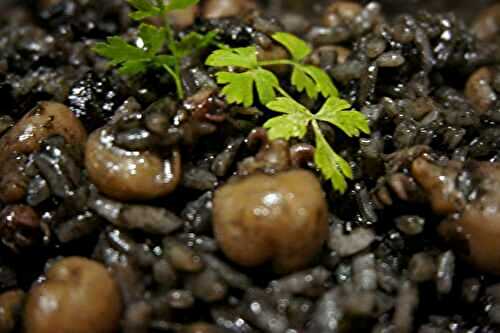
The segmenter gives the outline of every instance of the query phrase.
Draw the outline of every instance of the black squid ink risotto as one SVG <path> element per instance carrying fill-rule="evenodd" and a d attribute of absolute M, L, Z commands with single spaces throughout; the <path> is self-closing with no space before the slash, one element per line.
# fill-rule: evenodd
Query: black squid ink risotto
<path fill-rule="evenodd" d="M 2 333 L 500 333 L 500 2 L 485 0 L 382 0 L 378 2 L 347 0 L 304 1 L 298 0 L 35 0 L 0 2 L 0 328 Z"/>

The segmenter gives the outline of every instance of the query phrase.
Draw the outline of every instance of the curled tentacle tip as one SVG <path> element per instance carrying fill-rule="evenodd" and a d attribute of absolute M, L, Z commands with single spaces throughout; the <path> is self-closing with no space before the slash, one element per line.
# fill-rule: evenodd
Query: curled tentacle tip
<path fill-rule="evenodd" d="M 245 142 L 249 148 L 255 147 L 259 144 L 262 146 L 267 146 L 270 142 L 267 132 L 264 128 L 259 127 L 252 130 L 249 134 L 245 140 Z"/>
<path fill-rule="evenodd" d="M 314 159 L 315 147 L 309 144 L 302 143 L 293 145 L 290 149 L 290 156 L 291 162 L 293 167 L 300 168 L 304 166 L 309 166 L 309 164 L 313 163 Z"/>

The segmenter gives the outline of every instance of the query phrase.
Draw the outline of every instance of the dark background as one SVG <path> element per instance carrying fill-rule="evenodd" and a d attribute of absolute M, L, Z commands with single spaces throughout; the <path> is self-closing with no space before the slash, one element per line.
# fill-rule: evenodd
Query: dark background
<path fill-rule="evenodd" d="M 378 2 L 382 4 L 385 12 L 389 14 L 408 13 L 412 13 L 419 9 L 425 9 L 432 12 L 443 11 L 454 11 L 460 16 L 469 19 L 475 16 L 480 10 L 493 3 L 500 2 L 500 0 L 379 0 Z M 279 10 L 280 7 L 291 9 L 311 15 L 319 15 L 321 11 L 321 5 L 333 1 L 331 0 L 261 0 L 274 10 Z M 37 0 L 0 0 L 0 14 L 2 14 L 2 9 L 14 4 L 31 3 Z M 357 2 L 365 3 L 370 2 L 366 0 L 361 0 Z M 91 1 L 107 1 L 105 0 L 88 0 Z"/>
<path fill-rule="evenodd" d="M 463 18 L 470 19 L 476 16 L 480 10 L 494 3 L 499 3 L 500 0 L 378 0 L 383 6 L 384 13 L 392 15 L 400 13 L 413 13 L 421 8 L 431 12 L 448 11 L 453 11 Z M 300 12 L 308 12 L 313 15 L 320 13 L 321 4 L 329 3 L 333 0 L 268 0 L 267 3 L 272 7 L 288 7 Z M 353 0 L 365 4 L 370 0 Z"/>

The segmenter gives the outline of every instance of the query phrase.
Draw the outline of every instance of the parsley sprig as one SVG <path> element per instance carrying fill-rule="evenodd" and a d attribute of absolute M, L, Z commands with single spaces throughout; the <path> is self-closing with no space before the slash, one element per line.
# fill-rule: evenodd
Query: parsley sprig
<path fill-rule="evenodd" d="M 135 75 L 143 73 L 150 67 L 162 68 L 168 72 L 175 82 L 177 94 L 180 99 L 184 98 L 184 90 L 182 84 L 180 71 L 182 58 L 206 47 L 211 44 L 215 37 L 215 32 L 210 32 L 204 35 L 195 32 L 191 32 L 177 40 L 170 24 L 167 20 L 164 27 L 155 26 L 145 23 L 140 23 L 138 34 L 139 40 L 133 45 L 128 43 L 124 38 L 117 36 L 108 37 L 106 42 L 97 43 L 94 50 L 100 55 L 110 59 L 110 63 L 118 67 L 119 73 L 126 75 Z M 156 16 L 164 16 L 171 11 L 183 9 L 196 4 L 200 0 L 170 0 L 167 5 L 163 0 L 127 0 L 136 10 L 130 14 L 131 18 L 139 21 Z"/>
<path fill-rule="evenodd" d="M 324 136 L 320 128 L 319 123 L 321 121 L 327 122 L 339 128 L 350 137 L 354 137 L 359 136 L 362 132 L 368 134 L 370 131 L 366 117 L 361 113 L 351 109 L 351 106 L 344 100 L 334 96 L 328 98 L 319 111 L 315 114 L 292 98 L 286 96 L 277 98 L 277 99 L 267 104 L 267 108 L 273 111 L 284 114 L 270 119 L 263 125 L 268 130 L 268 134 L 271 139 L 276 139 L 280 138 L 288 140 L 293 137 L 302 138 L 306 135 L 309 126 L 312 125 L 315 137 L 315 148 L 314 161 L 316 166 L 322 173 L 325 178 L 331 181 L 333 188 L 343 193 L 347 188 L 346 178 L 352 179 L 353 175 L 352 170 L 348 162 L 333 150 Z"/>
<path fill-rule="evenodd" d="M 268 120 L 264 125 L 271 139 L 278 139 L 303 138 L 308 131 L 309 126 L 312 126 L 315 138 L 315 148 L 314 162 L 325 178 L 331 181 L 333 188 L 343 193 L 347 188 L 346 178 L 352 179 L 353 175 L 352 170 L 348 162 L 333 150 L 321 130 L 319 122 L 327 122 L 337 127 L 350 137 L 356 137 L 363 133 L 370 133 L 367 118 L 361 113 L 352 109 L 350 103 L 338 97 L 338 92 L 328 74 L 316 66 L 305 64 L 304 61 L 312 51 L 309 45 L 304 41 L 293 35 L 286 33 L 276 33 L 272 37 L 289 51 L 292 59 L 281 59 L 269 61 L 259 61 L 257 57 L 257 48 L 253 46 L 242 48 L 225 48 L 214 51 L 206 60 L 207 65 L 214 67 L 230 69 L 217 72 L 217 82 L 223 86 L 222 93 L 229 103 L 242 104 L 248 107 L 255 103 L 254 89 L 256 91 L 259 101 L 272 111 L 283 114 Z M 305 92 L 310 98 L 316 99 L 321 95 L 327 99 L 318 112 L 314 113 L 291 97 L 289 93 L 280 86 L 279 80 L 273 72 L 265 67 L 274 65 L 288 65 L 293 67 L 290 79 L 292 86 L 299 92 Z"/>
<path fill-rule="evenodd" d="M 352 138 L 363 133 L 369 133 L 368 121 L 364 115 L 352 109 L 348 102 L 340 98 L 338 92 L 329 75 L 319 67 L 305 63 L 312 50 L 306 42 L 291 34 L 285 33 L 276 33 L 271 37 L 289 51 L 291 58 L 266 61 L 258 60 L 256 46 L 237 48 L 224 47 L 213 52 L 206 60 L 207 65 L 222 69 L 216 74 L 217 82 L 223 86 L 222 93 L 230 103 L 241 104 L 248 107 L 256 103 L 255 89 L 259 101 L 269 109 L 281 114 L 268 120 L 264 125 L 268 130 L 271 139 L 303 138 L 312 126 L 316 146 L 314 160 L 317 167 L 332 184 L 335 189 L 344 192 L 347 188 L 346 178 L 352 178 L 352 170 L 348 162 L 333 150 L 321 130 L 319 122 L 327 122 L 337 127 Z M 117 66 L 120 74 L 135 75 L 143 73 L 152 67 L 163 68 L 174 80 L 179 98 L 183 100 L 184 94 L 180 72 L 182 59 L 187 56 L 214 43 L 215 33 L 211 32 L 204 35 L 192 32 L 178 39 L 167 20 L 164 27 L 158 27 L 142 22 L 139 27 L 137 41 L 133 44 L 118 36 L 109 37 L 105 43 L 97 43 L 95 49 L 97 53 L 109 59 L 111 64 Z M 186 8 L 199 2 L 199 0 L 157 0 L 127 0 L 135 10 L 130 16 L 135 20 L 141 21 L 153 16 L 163 16 L 172 11 Z M 314 113 L 296 100 L 281 86 L 278 77 L 269 69 L 275 65 L 284 65 L 293 67 L 290 78 L 291 85 L 300 93 L 304 93 L 315 101 L 322 95 L 326 101 L 318 112 Z"/>
<path fill-rule="evenodd" d="M 279 80 L 273 72 L 264 67 L 275 65 L 287 65 L 292 66 L 291 83 L 299 92 L 305 91 L 310 98 L 316 99 L 320 93 L 326 98 L 333 96 L 338 96 L 338 92 L 328 74 L 316 66 L 305 64 L 304 61 L 312 51 L 308 44 L 292 34 L 280 32 L 273 35 L 273 39 L 285 46 L 291 55 L 293 59 L 280 59 L 268 61 L 258 61 L 257 56 L 257 50 L 256 45 L 242 48 L 224 48 L 213 52 L 206 60 L 207 65 L 215 67 L 235 67 L 246 70 L 242 72 L 228 71 L 220 71 L 216 74 L 218 83 L 225 85 L 222 92 L 227 98 L 230 103 L 238 103 L 248 107 L 254 103 L 253 86 L 255 85 L 261 103 L 266 104 L 275 99 L 277 91 L 284 94 L 279 84 Z"/>

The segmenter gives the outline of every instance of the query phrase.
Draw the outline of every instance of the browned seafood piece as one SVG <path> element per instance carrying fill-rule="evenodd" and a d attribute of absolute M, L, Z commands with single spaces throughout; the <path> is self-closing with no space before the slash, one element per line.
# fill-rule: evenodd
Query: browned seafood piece
<path fill-rule="evenodd" d="M 21 200 L 26 196 L 27 178 L 23 173 L 26 162 L 25 156 L 38 150 L 42 141 L 47 138 L 54 135 L 61 135 L 69 145 L 73 145 L 84 146 L 87 136 L 85 129 L 80 121 L 65 105 L 54 102 L 40 102 L 37 106 L 25 115 L 7 132 L 0 139 L 0 200 L 6 203 L 13 203 Z"/>
<path fill-rule="evenodd" d="M 494 78 L 494 73 L 493 69 L 486 67 L 482 67 L 474 72 L 469 78 L 466 84 L 465 90 L 465 94 L 468 99 L 475 110 L 481 114 L 487 111 L 497 99 L 497 95 L 492 86 L 493 76 Z"/>
<path fill-rule="evenodd" d="M 363 9 L 363 7 L 357 3 L 353 2 L 345 1 L 336 1 L 329 6 L 328 6 L 325 12 L 323 19 L 323 25 L 330 27 L 335 27 L 342 24 L 353 20 L 356 16 L 360 14 Z"/>
<path fill-rule="evenodd" d="M 447 240 L 472 264 L 483 271 L 500 275 L 500 214 L 500 163 L 476 162 L 468 164 L 466 171 L 462 163 L 454 161 L 439 164 L 421 156 L 412 163 L 412 173 L 418 183 L 428 195 L 434 212 L 448 217 L 439 227 L 440 234 Z M 468 178 L 465 182 L 470 185 L 458 185 L 461 179 Z"/>
<path fill-rule="evenodd" d="M 98 188 L 101 192 L 113 198 L 121 200 L 146 200 L 160 197 L 170 194 L 177 186 L 181 178 L 181 156 L 177 150 L 173 149 L 170 158 L 164 159 L 156 153 L 148 150 L 140 151 L 134 151 L 126 150 L 115 145 L 116 137 L 108 126 L 97 130 L 91 134 L 86 146 L 85 163 L 90 179 Z"/>
<path fill-rule="evenodd" d="M 455 184 L 456 179 L 461 169 L 462 165 L 457 162 L 450 162 L 443 166 L 436 164 L 423 156 L 416 159 L 412 164 L 411 171 L 417 182 L 429 196 L 429 199 L 434 211 L 439 214 L 451 214 L 461 210 L 465 204 L 465 199 Z"/>
<path fill-rule="evenodd" d="M 455 245 L 464 257 L 475 266 L 483 271 L 500 275 L 500 164 L 496 163 L 478 162 L 474 171 L 474 179 L 477 183 L 474 192 L 474 199 L 470 201 L 458 215 L 453 215 L 440 225 L 439 230 L 443 237 Z"/>
<path fill-rule="evenodd" d="M 319 251 L 328 235 L 327 211 L 327 205 L 319 182 L 313 174 L 304 170 L 293 170 L 274 175 L 254 174 L 228 184 L 218 189 L 215 193 L 213 219 L 215 235 L 224 253 L 233 261 L 244 266 L 256 266 L 270 261 L 277 272 L 287 272 L 306 267 Z"/>
<path fill-rule="evenodd" d="M 500 4 L 496 4 L 487 8 L 480 12 L 473 25 L 472 30 L 478 39 L 487 41 L 488 40 L 494 39 L 499 36 L 500 28 Z"/>
<path fill-rule="evenodd" d="M 202 10 L 202 17 L 206 19 L 216 19 L 233 16 L 241 16 L 245 12 L 255 7 L 255 2 L 252 0 L 207 0 L 204 4 Z"/>
<path fill-rule="evenodd" d="M 37 150 L 43 140 L 52 135 L 59 135 L 63 136 L 68 144 L 83 144 L 86 139 L 86 132 L 80 121 L 65 105 L 54 102 L 40 102 L 37 106 L 29 112 L 10 129 L 5 135 L 0 138 L 0 166 L 9 157 L 14 153 L 23 154 L 28 154 Z"/>
<path fill-rule="evenodd" d="M 47 271 L 46 280 L 33 286 L 29 293 L 24 315 L 24 324 L 25 332 L 36 333 L 51 333 L 55 332 L 66 333 L 109 333 L 116 332 L 119 325 L 122 308 L 121 296 L 117 284 L 105 267 L 95 261 L 78 257 L 68 257 L 57 262 Z"/>
<path fill-rule="evenodd" d="M 13 332 L 21 316 L 22 308 L 24 302 L 25 294 L 22 290 L 12 290 L 0 294 L 0 332 L 5 333 Z"/>

